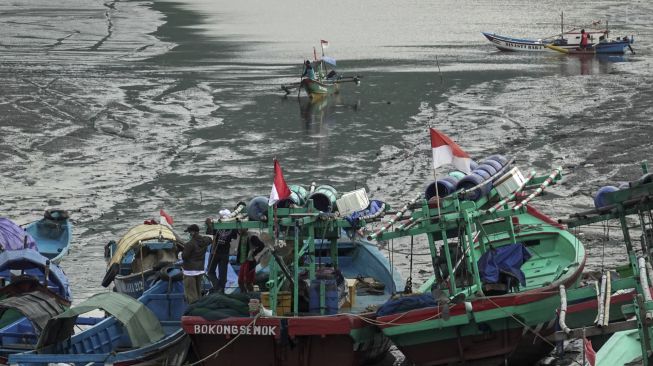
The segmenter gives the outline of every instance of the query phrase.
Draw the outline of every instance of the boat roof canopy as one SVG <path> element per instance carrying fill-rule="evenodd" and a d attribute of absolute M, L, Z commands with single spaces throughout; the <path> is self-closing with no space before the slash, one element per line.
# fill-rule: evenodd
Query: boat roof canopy
<path fill-rule="evenodd" d="M 120 263 L 128 251 L 139 244 L 139 242 L 156 239 L 161 240 L 169 240 L 175 242 L 181 242 L 177 235 L 173 232 L 171 228 L 165 225 L 157 224 L 153 225 L 141 224 L 130 229 L 119 241 L 116 246 L 116 250 L 111 259 L 108 265 L 108 267 L 115 263 Z"/>
<path fill-rule="evenodd" d="M 164 332 L 159 321 L 153 312 L 140 302 L 126 295 L 115 292 L 106 292 L 95 295 L 78 305 L 49 320 L 40 337 L 37 345 L 37 349 L 53 344 L 61 342 L 73 336 L 76 320 L 79 315 L 98 309 L 103 310 L 116 318 L 126 329 L 133 347 L 137 348 L 158 341 L 164 337 Z"/>
<path fill-rule="evenodd" d="M 19 312 L 32 322 L 37 332 L 41 332 L 45 327 L 49 319 L 65 311 L 65 307 L 59 303 L 51 296 L 49 296 L 42 292 L 35 291 L 5 299 L 0 302 L 0 316 L 7 310 L 13 309 Z"/>
<path fill-rule="evenodd" d="M 4 251 L 0 253 L 0 277 L 5 277 L 11 279 L 12 275 L 11 270 L 22 270 L 25 274 L 40 278 L 45 276 L 46 268 L 48 273 L 48 281 L 56 285 L 58 294 L 67 299 L 71 298 L 68 279 L 61 268 L 42 255 L 34 249 L 19 249 L 21 250 Z"/>
<path fill-rule="evenodd" d="M 322 59 L 324 62 L 335 67 L 336 65 L 336 59 L 328 56 L 323 56 Z"/>

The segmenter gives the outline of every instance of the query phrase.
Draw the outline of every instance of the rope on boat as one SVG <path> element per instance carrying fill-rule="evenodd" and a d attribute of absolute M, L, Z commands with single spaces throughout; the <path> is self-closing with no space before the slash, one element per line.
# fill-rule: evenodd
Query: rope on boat
<path fill-rule="evenodd" d="M 608 270 L 607 275 L 606 294 L 605 303 L 605 307 L 603 313 L 604 313 L 603 326 L 607 326 L 609 324 L 610 318 L 610 313 L 611 291 L 611 274 Z"/>
<path fill-rule="evenodd" d="M 391 218 L 391 220 L 383 227 L 367 237 L 368 240 L 374 240 L 385 232 L 394 225 L 394 223 L 402 217 L 408 209 L 411 206 L 421 199 L 423 198 L 421 194 L 414 199 L 409 202 L 403 206 L 401 210 L 399 210 L 395 216 Z"/>
<path fill-rule="evenodd" d="M 514 199 L 518 193 L 522 191 L 527 184 L 534 178 L 536 172 L 534 170 L 530 172 L 530 173 L 523 183 L 523 184 L 519 186 L 517 190 L 516 190 L 511 194 L 507 197 L 502 200 L 486 211 L 487 214 L 492 214 L 508 202 Z"/>
<path fill-rule="evenodd" d="M 571 329 L 566 325 L 567 299 L 565 287 L 562 283 L 559 287 L 560 291 L 561 304 L 559 318 L 559 325 L 562 330 L 567 334 L 571 333 Z"/>
<path fill-rule="evenodd" d="M 552 183 L 554 179 L 560 175 L 562 168 L 558 167 L 553 171 L 545 181 L 541 184 L 539 188 L 525 199 L 513 207 L 513 211 L 517 211 L 523 206 L 527 205 L 529 201 L 542 193 L 546 187 Z"/>
<path fill-rule="evenodd" d="M 645 301 L 649 302 L 653 300 L 650 293 L 649 286 L 648 278 L 646 268 L 646 262 L 644 257 L 639 257 L 638 260 L 640 283 L 641 284 Z M 647 320 L 653 319 L 653 311 L 647 311 L 646 316 Z"/>
<path fill-rule="evenodd" d="M 598 326 L 602 326 L 604 322 L 605 312 L 605 307 L 604 307 L 606 295 L 607 285 L 607 276 L 605 272 L 602 275 L 601 280 L 600 293 L 598 303 L 598 317 L 596 323 Z"/>
<path fill-rule="evenodd" d="M 202 363 L 210 358 L 214 358 L 218 356 L 218 354 L 229 346 L 234 342 L 242 335 L 245 334 L 241 332 L 233 338 L 223 346 L 214 352 L 203 358 L 193 363 L 188 363 L 184 365 L 187 366 L 194 366 Z M 247 326 L 248 328 L 253 325 L 256 325 L 256 322 L 261 315 L 260 311 Z"/>

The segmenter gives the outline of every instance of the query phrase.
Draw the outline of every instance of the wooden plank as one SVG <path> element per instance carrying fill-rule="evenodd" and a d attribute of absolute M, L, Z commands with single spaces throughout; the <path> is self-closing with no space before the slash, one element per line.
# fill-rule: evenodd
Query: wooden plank
<path fill-rule="evenodd" d="M 582 328 L 576 328 L 571 330 L 569 334 L 562 331 L 558 331 L 546 338 L 550 341 L 558 341 L 572 339 L 582 338 L 583 336 L 588 337 L 599 335 L 610 334 L 621 331 L 634 329 L 638 329 L 637 320 L 632 320 L 628 321 L 625 321 L 613 323 L 602 327 L 594 326 Z M 647 321 L 648 326 L 649 325 L 653 324 L 653 321 Z"/>

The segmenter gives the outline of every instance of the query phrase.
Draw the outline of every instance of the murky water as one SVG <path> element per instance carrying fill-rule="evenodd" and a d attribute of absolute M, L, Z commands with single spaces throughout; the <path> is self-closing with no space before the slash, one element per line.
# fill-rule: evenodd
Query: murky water
<path fill-rule="evenodd" d="M 522 167 L 533 166 L 543 173 L 561 164 L 567 178 L 538 204 L 555 218 L 591 206 L 591 193 L 603 184 L 637 178 L 639 160 L 653 160 L 651 58 L 653 3 L 646 1 L 542 1 L 519 4 L 507 1 L 335 1 L 328 3 L 202 0 L 164 1 L 14 1 L 0 3 L 0 158 L 1 180 L 0 213 L 22 223 L 37 219 L 45 208 L 55 206 L 70 209 L 76 226 L 73 248 L 62 264 L 72 281 L 77 302 L 103 289 L 99 284 L 105 269 L 102 246 L 145 218 L 156 216 L 160 207 L 172 214 L 179 229 L 256 195 L 269 194 L 273 157 L 278 157 L 290 184 L 329 184 L 344 192 L 364 185 L 372 195 L 398 207 L 421 191 L 432 175 L 427 127 L 431 124 L 447 133 L 475 158 L 497 153 L 513 155 Z M 614 36 L 635 35 L 635 55 L 606 58 L 587 58 L 499 52 L 481 37 L 481 30 L 516 36 L 554 35 L 559 29 L 559 12 L 564 10 L 568 25 L 607 17 Z M 314 105 L 295 95 L 284 97 L 278 85 L 299 80 L 302 59 L 311 58 L 321 38 L 331 42 L 326 52 L 337 59 L 341 74 L 364 76 L 361 86 L 345 85 L 340 96 Z M 593 259 L 591 266 L 617 262 L 622 251 L 610 248 L 608 259 Z M 408 276 L 408 261 L 405 256 L 394 255 L 395 264 Z M 602 236 L 601 229 L 589 230 L 590 252 Z M 408 241 L 396 241 L 392 246 L 405 249 Z M 414 267 L 426 264 L 426 257 L 418 257 Z M 418 283 L 428 272 L 414 273 Z"/>

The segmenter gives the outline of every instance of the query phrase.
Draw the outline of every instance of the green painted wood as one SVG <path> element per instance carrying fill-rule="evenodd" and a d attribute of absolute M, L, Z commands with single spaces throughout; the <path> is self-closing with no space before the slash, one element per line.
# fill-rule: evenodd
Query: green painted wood
<path fill-rule="evenodd" d="M 642 356 L 639 333 L 637 329 L 614 333 L 609 339 L 601 348 L 597 353 L 595 366 L 622 366 L 634 361 Z"/>

